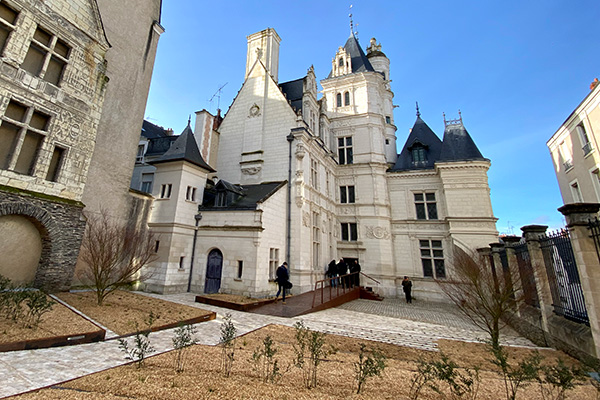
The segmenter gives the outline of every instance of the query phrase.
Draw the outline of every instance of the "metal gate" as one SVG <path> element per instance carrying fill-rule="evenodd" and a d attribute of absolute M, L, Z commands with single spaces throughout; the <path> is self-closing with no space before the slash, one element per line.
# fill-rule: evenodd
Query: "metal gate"
<path fill-rule="evenodd" d="M 221 252 L 216 249 L 210 252 L 208 256 L 206 272 L 206 278 L 205 283 L 204 292 L 208 294 L 217 293 L 219 292 L 221 282 L 222 266 L 223 257 Z"/>
<path fill-rule="evenodd" d="M 540 237 L 540 243 L 543 255 L 551 293 L 553 300 L 554 312 L 566 318 L 577 322 L 589 324 L 589 320 L 584 300 L 583 292 L 570 238 L 569 231 L 565 229 L 560 230 Z"/>

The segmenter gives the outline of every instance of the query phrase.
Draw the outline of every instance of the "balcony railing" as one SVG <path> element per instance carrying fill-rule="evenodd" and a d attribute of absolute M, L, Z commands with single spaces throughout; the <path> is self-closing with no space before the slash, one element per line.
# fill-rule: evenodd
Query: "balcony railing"
<path fill-rule="evenodd" d="M 594 149 L 591 143 L 592 142 L 588 142 L 582 147 L 584 154 L 584 156 L 586 156 Z"/>
<path fill-rule="evenodd" d="M 563 165 L 566 172 L 572 168 L 573 168 L 572 162 L 571 160 L 567 160 L 563 162 Z"/>

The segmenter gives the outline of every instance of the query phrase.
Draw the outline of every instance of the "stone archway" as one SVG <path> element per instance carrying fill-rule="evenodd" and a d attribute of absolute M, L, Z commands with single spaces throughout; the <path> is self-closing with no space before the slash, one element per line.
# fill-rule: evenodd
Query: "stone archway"
<path fill-rule="evenodd" d="M 206 276 L 204 291 L 206 293 L 218 293 L 220 288 L 222 271 L 223 257 L 221 251 L 217 249 L 213 249 L 209 254 L 207 259 Z"/>

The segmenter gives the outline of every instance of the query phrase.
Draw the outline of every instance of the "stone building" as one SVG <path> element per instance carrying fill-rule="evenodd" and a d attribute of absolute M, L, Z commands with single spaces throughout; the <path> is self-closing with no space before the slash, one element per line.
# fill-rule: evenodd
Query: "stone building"
<path fill-rule="evenodd" d="M 89 202 L 91 213 L 99 209 L 99 197 L 112 216 L 130 207 L 126 201 L 130 196 L 128 187 L 151 74 L 157 38 L 162 29 L 158 23 L 161 0 L 121 2 L 113 0 L 78 0 L 45 2 L 29 0 L 10 0 L 0 3 L 0 232 L 3 239 L 0 243 L 0 273 L 19 283 L 30 283 L 52 290 L 64 290 L 70 287 L 85 226 L 82 210 Z"/>
<path fill-rule="evenodd" d="M 189 125 L 184 134 L 196 140 L 187 142 L 201 155 L 202 162 L 154 163 L 156 169 L 152 194 L 156 199 L 149 225 L 171 239 L 165 248 L 160 240 L 159 260 L 151 266 L 156 272 L 147 289 L 164 292 L 195 291 L 236 293 L 255 296 L 272 295 L 276 289 L 272 281 L 276 267 L 287 260 L 295 292 L 309 291 L 324 275 L 326 265 L 333 259 L 358 260 L 364 272 L 380 283 L 363 278 L 363 282 L 387 297 L 401 293 L 400 281 L 405 274 L 414 278 L 416 295 L 432 298 L 441 296 L 433 278 L 444 278 L 451 273 L 451 251 L 453 244 L 466 248 L 478 248 L 498 240 L 486 176 L 491 162 L 483 157 L 459 119 L 447 122 L 443 140 L 438 138 L 419 115 L 399 156 L 396 149 L 396 125 L 393 115 L 393 94 L 390 87 L 390 61 L 374 38 L 364 53 L 354 34 L 333 55 L 331 74 L 321 81 L 322 97 L 318 95 L 317 78 L 311 66 L 303 78 L 287 82 L 278 82 L 279 35 L 271 28 L 249 36 L 244 82 L 223 120 L 211 125 L 203 113 L 196 121 L 194 136 Z"/>
<path fill-rule="evenodd" d="M 596 80 L 591 86 L 590 92 L 574 110 L 560 127 L 548 141 L 547 145 L 550 151 L 564 204 L 585 202 L 592 203 L 600 202 L 600 156 L 597 149 L 600 142 L 600 87 Z"/>

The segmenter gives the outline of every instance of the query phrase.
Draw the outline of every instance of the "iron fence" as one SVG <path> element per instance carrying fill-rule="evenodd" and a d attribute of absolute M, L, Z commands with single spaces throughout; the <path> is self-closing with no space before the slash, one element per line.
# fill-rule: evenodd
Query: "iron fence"
<path fill-rule="evenodd" d="M 597 217 L 592 220 L 588 220 L 588 228 L 591 232 L 590 236 L 593 240 L 595 245 L 595 247 L 599 261 L 600 263 L 600 221 Z"/>
<path fill-rule="evenodd" d="M 523 293 L 525 303 L 533 307 L 539 308 L 540 306 L 539 299 L 536 288 L 535 279 L 530 257 L 526 242 L 522 242 L 512 247 L 515 251 Z"/>
<path fill-rule="evenodd" d="M 555 313 L 571 320 L 581 323 L 589 324 L 589 320 L 584 300 L 583 292 L 570 238 L 569 231 L 564 229 L 555 232 L 540 236 L 540 244 L 542 251 L 546 268 Z"/>

